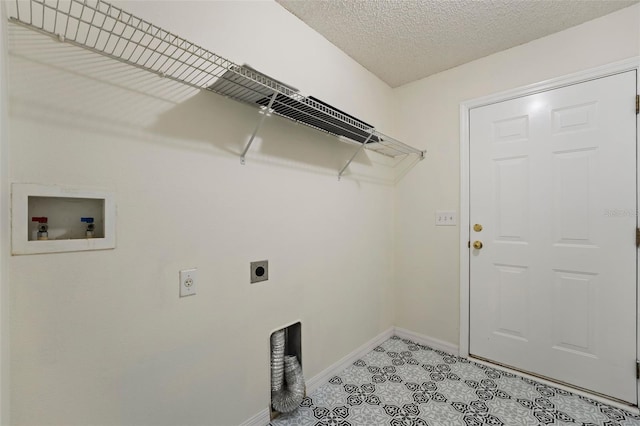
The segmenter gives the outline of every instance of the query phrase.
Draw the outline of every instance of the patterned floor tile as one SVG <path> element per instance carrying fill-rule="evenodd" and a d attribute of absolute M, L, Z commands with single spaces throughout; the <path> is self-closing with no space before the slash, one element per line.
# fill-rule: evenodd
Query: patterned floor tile
<path fill-rule="evenodd" d="M 640 416 L 584 397 L 525 378 L 480 364 L 394 336 L 381 344 L 304 399 L 297 411 L 279 417 L 270 423 L 271 426 L 381 426 L 495 426 L 512 425 L 535 426 L 558 425 L 587 426 L 640 426 Z"/>

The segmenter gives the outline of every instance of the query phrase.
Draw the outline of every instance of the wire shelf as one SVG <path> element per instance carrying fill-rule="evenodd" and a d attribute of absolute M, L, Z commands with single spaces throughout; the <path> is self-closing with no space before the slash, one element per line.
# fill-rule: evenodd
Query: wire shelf
<path fill-rule="evenodd" d="M 247 66 L 238 65 L 206 49 L 140 18 L 122 9 L 100 0 L 17 0 L 6 4 L 10 21 L 49 35 L 58 39 L 196 88 L 208 90 L 270 112 L 327 133 L 363 144 L 365 148 L 387 156 L 394 157 L 414 154 L 423 158 L 425 153 L 379 132 L 372 126 L 323 102 L 311 97 L 303 96 L 297 89 L 278 81 Z"/>

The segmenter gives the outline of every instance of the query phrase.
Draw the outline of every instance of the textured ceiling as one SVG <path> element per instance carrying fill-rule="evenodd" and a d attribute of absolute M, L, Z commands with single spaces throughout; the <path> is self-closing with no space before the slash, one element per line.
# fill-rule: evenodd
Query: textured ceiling
<path fill-rule="evenodd" d="M 354 59 L 391 86 L 395 87 L 488 55 L 565 29 L 634 4 L 640 0 L 409 0 L 276 0 L 283 6 Z"/>

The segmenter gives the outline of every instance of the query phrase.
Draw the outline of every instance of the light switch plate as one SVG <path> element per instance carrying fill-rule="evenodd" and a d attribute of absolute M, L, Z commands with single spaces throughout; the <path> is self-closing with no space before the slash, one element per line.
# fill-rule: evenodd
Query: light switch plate
<path fill-rule="evenodd" d="M 454 210 L 438 210 L 435 214 L 435 226 L 453 226 L 457 225 L 457 212 Z"/>
<path fill-rule="evenodd" d="M 197 269 L 193 268 L 195 269 L 181 270 L 179 274 L 180 282 L 180 297 L 191 296 L 196 294 L 196 287 Z"/>

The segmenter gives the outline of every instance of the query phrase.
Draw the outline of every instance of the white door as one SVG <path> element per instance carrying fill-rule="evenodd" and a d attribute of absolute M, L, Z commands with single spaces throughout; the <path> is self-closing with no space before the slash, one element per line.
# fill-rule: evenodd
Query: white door
<path fill-rule="evenodd" d="M 636 72 L 632 71 L 474 109 L 470 111 L 470 298 L 470 354 L 528 372 L 637 404 L 635 369 L 636 351 L 636 116 L 635 112 Z M 480 250 L 472 248 L 475 240 L 484 244 Z M 475 223 L 483 226 L 481 231 L 473 230 Z"/>

